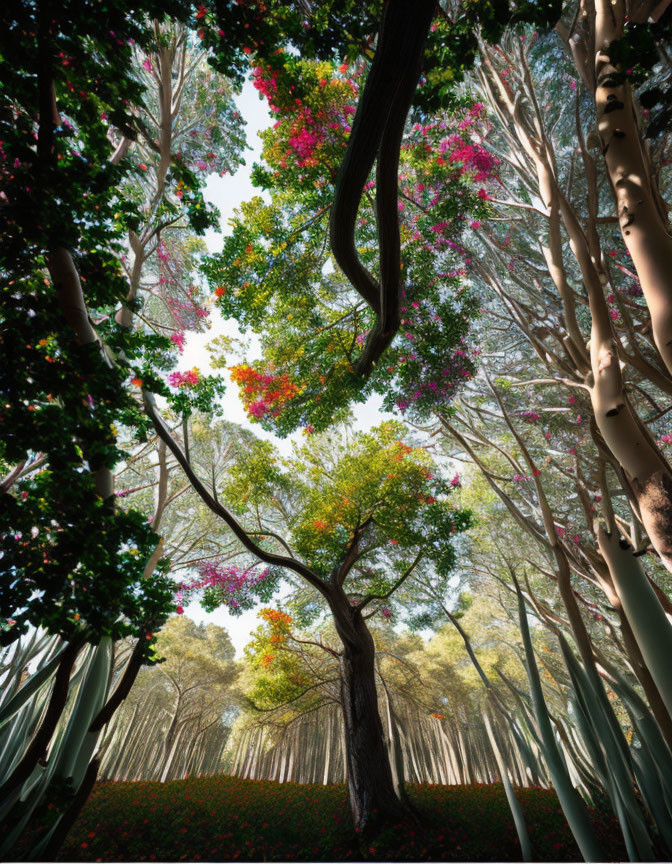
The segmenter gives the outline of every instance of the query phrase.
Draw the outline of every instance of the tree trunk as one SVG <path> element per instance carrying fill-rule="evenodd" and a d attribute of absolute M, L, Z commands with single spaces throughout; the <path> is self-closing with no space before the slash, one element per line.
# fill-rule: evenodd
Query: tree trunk
<path fill-rule="evenodd" d="M 324 759 L 323 785 L 329 785 L 329 776 L 331 748 L 332 716 L 331 708 L 329 709 L 327 715 L 327 727 L 324 741 L 325 761 Z"/>
<path fill-rule="evenodd" d="M 643 143 L 640 139 L 631 87 L 624 72 L 611 59 L 611 45 L 622 37 L 627 16 L 624 0 L 598 0 L 595 4 L 595 97 L 598 125 L 605 161 L 618 206 L 618 217 L 624 241 L 633 261 L 651 317 L 654 339 L 668 370 L 672 372 L 672 286 L 669 263 L 672 252 L 672 240 L 648 166 Z"/>
<path fill-rule="evenodd" d="M 398 728 L 399 721 L 393 708 L 391 702 L 389 692 L 384 680 L 381 675 L 381 681 L 385 698 L 388 729 L 388 749 L 390 760 L 390 766 L 392 773 L 394 786 L 399 799 L 406 802 L 406 796 L 404 786 L 403 759 L 401 749 L 401 743 Z"/>
<path fill-rule="evenodd" d="M 378 705 L 375 676 L 375 649 L 372 637 L 359 611 L 351 608 L 345 594 L 333 598 L 332 606 L 336 627 L 343 644 L 343 651 L 340 659 L 342 706 L 346 741 L 347 783 L 355 827 L 361 832 L 383 822 L 397 823 L 407 814 L 395 791 Z"/>

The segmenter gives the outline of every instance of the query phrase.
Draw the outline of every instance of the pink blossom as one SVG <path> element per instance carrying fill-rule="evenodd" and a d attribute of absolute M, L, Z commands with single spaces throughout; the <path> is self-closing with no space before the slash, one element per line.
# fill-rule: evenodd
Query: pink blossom
<path fill-rule="evenodd" d="M 171 334 L 171 340 L 176 346 L 181 353 L 184 349 L 186 340 L 183 332 L 179 331 Z"/>
<path fill-rule="evenodd" d="M 251 403 L 248 409 L 248 413 L 252 416 L 256 418 L 260 418 L 264 416 L 269 407 L 263 399 L 260 399 L 255 402 Z"/>
<path fill-rule="evenodd" d="M 176 600 L 181 606 L 183 598 L 188 600 L 192 595 L 206 588 L 218 588 L 221 594 L 222 603 L 236 609 L 240 607 L 241 601 L 249 601 L 253 596 L 255 587 L 265 580 L 270 572 L 267 568 L 260 572 L 255 571 L 255 565 L 242 570 L 234 565 L 227 564 L 221 561 L 205 562 L 198 567 L 200 576 L 182 585 L 176 595 Z"/>
<path fill-rule="evenodd" d="M 171 386 L 183 388 L 198 385 L 200 378 L 200 374 L 198 368 L 194 368 L 185 372 L 177 372 L 171 373 L 168 377 L 168 382 Z"/>

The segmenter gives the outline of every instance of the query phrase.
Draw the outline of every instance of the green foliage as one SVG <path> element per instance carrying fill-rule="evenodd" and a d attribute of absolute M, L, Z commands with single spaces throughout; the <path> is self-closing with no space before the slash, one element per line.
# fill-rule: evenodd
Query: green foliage
<path fill-rule="evenodd" d="M 215 680 L 221 684 L 230 684 L 236 674 L 233 662 L 235 651 L 226 630 L 214 624 L 198 625 L 190 619 L 183 616 L 172 616 L 163 628 L 157 639 L 157 650 L 167 664 L 163 672 L 172 674 L 180 687 L 185 688 L 196 682 L 204 691 Z"/>
<path fill-rule="evenodd" d="M 251 642 L 245 647 L 245 658 L 253 674 L 253 686 L 246 689 L 246 697 L 255 710 L 269 710 L 297 700 L 314 681 L 314 667 L 303 662 L 301 652 L 294 649 L 301 647 L 290 641 L 293 623 L 290 616 L 278 610 L 264 609 L 258 615 L 265 620 L 253 633 Z M 320 703 L 320 693 L 314 690 L 306 700 L 292 706 L 293 710 L 307 710 Z"/>
<path fill-rule="evenodd" d="M 204 46 L 212 50 L 212 66 L 240 84 L 250 60 L 266 59 L 273 56 L 288 45 L 294 46 L 304 57 L 325 59 L 346 54 L 354 59 L 377 29 L 382 3 L 378 0 L 361 3 L 350 0 L 319 0 L 311 5 L 309 10 L 299 4 L 289 4 L 276 0 L 252 0 L 242 5 L 231 0 L 217 0 L 208 7 L 199 6 L 195 18 L 199 36 Z"/>
<path fill-rule="evenodd" d="M 487 196 L 479 185 L 492 175 L 492 159 L 476 170 L 457 154 L 446 155 L 448 144 L 455 150 L 468 142 L 465 130 L 478 122 L 478 110 L 459 105 L 451 115 L 442 115 L 410 129 L 402 148 L 400 174 L 403 195 L 400 206 L 405 292 L 401 333 L 367 380 L 354 373 L 356 361 L 374 317 L 334 265 L 327 248 L 328 215 L 338 168 L 346 144 L 363 69 L 359 64 L 353 70 L 282 55 L 255 70 L 255 84 L 266 96 L 278 123 L 264 134 L 263 166 L 256 166 L 253 176 L 261 186 L 272 191 L 270 204 L 257 197 L 241 205 L 221 254 L 211 257 L 204 269 L 223 314 L 262 336 L 263 361 L 234 367 L 233 373 L 250 416 L 282 436 L 302 425 L 320 431 L 346 417 L 352 403 L 364 401 L 373 391 L 382 395 L 386 409 L 412 410 L 415 415 L 425 418 L 434 405 L 448 402 L 459 383 L 473 373 L 474 365 L 466 339 L 477 305 L 466 282 L 460 282 L 462 249 L 456 241 L 469 218 L 481 217 L 488 211 Z M 371 179 L 366 187 L 357 227 L 356 246 L 364 264 L 375 271 L 379 249 Z M 466 159 L 474 156 L 474 148 L 464 150 Z M 445 137 L 454 127 L 458 139 Z"/>
<path fill-rule="evenodd" d="M 107 635 L 115 639 L 144 632 L 147 626 L 158 627 L 165 620 L 172 605 L 173 592 L 171 580 L 159 572 L 151 579 L 144 578 L 145 565 L 159 540 L 139 512 L 115 511 L 110 502 L 104 502 L 96 495 L 90 475 L 86 475 L 88 482 L 64 488 L 58 473 L 46 469 L 24 484 L 25 499 L 6 496 L 3 523 L 8 530 L 3 549 L 3 570 L 9 577 L 0 584 L 0 616 L 15 619 L 15 626 L 0 634 L 4 645 L 16 638 L 31 625 L 42 627 L 67 639 L 83 632 L 92 638 Z M 80 506 L 88 515 L 87 521 L 69 521 Z M 95 533 L 89 528 L 92 521 L 96 526 Z"/>
<path fill-rule="evenodd" d="M 142 104 L 142 88 L 133 72 L 133 44 L 148 46 L 153 36 L 144 19 L 160 12 L 152 2 L 131 9 L 124 2 L 100 11 L 71 2 L 47 9 L 45 4 L 10 2 L 1 50 L 3 116 L 1 121 L 4 196 L 2 337 L 6 360 L 1 373 L 3 439 L 0 458 L 8 467 L 40 454 L 47 467 L 17 484 L 16 493 L 2 495 L 3 571 L 12 577 L 2 584 L 2 613 L 18 622 L 4 637 L 15 637 L 30 623 L 70 637 L 85 628 L 90 635 L 118 637 L 164 621 L 171 596 L 165 576 L 143 580 L 143 569 L 158 540 L 139 513 L 121 513 L 97 495 L 93 475 L 98 469 L 111 468 L 123 455 L 117 444 L 117 424 L 142 425 L 140 411 L 126 384 L 136 367 L 165 366 L 166 339 L 124 332 L 109 321 L 128 290 L 120 259 L 126 232 L 141 222 L 139 207 L 124 196 L 124 187 L 137 169 L 128 162 L 110 164 L 109 126 L 130 123 L 130 106 Z M 70 250 L 81 281 L 89 314 L 106 322 L 100 327 L 117 359 L 114 363 L 103 357 L 99 344 L 80 345 L 64 320 L 48 268 L 51 252 L 60 246 Z M 52 80 L 60 125 L 44 117 L 45 93 L 51 97 Z M 161 8 L 179 17 L 178 3 Z M 34 122 L 39 114 L 42 120 L 35 137 Z M 34 70 L 41 69 L 36 86 Z"/>
<path fill-rule="evenodd" d="M 672 11 L 668 7 L 657 22 L 649 21 L 640 23 L 627 20 L 623 37 L 609 47 L 610 58 L 620 67 L 622 75 L 628 79 L 633 87 L 639 88 L 638 99 L 647 116 L 645 135 L 651 139 L 658 139 L 669 130 L 672 113 L 669 79 L 660 74 L 661 53 L 665 51 L 672 35 Z"/>
<path fill-rule="evenodd" d="M 470 0 L 459 4 L 448 13 L 437 16 L 427 40 L 422 79 L 414 100 L 414 107 L 422 117 L 441 109 L 455 104 L 456 86 L 473 66 L 478 54 L 477 33 L 489 44 L 497 44 L 506 28 L 526 23 L 544 30 L 553 27 L 560 18 L 562 7 L 562 0 L 541 0 L 530 2 L 517 2 L 512 9 L 507 0 Z"/>
<path fill-rule="evenodd" d="M 290 545 L 310 567 L 325 578 L 344 560 L 355 533 L 363 529 L 361 548 L 369 553 L 350 577 L 374 593 L 385 593 L 419 553 L 441 573 L 448 573 L 454 564 L 454 537 L 470 525 L 469 513 L 454 508 L 450 500 L 451 486 L 434 475 L 431 457 L 425 449 L 404 444 L 405 426 L 395 421 L 388 421 L 370 432 L 353 435 L 309 436 L 307 443 L 297 448 L 293 458 L 285 462 L 282 471 L 269 443 L 260 442 L 231 471 L 227 494 L 241 512 L 252 511 L 265 500 L 267 506 L 277 505 L 286 514 Z"/>
<path fill-rule="evenodd" d="M 292 484 L 290 478 L 283 473 L 279 456 L 273 445 L 268 441 L 253 438 L 249 443 L 241 457 L 230 467 L 221 491 L 232 503 L 233 509 L 240 514 L 255 508 L 266 502 L 271 502 L 275 494 L 288 490 Z"/>

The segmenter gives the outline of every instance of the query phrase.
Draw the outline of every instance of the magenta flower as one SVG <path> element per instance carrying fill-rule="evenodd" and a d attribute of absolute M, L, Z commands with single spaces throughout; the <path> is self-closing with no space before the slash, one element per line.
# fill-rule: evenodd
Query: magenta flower
<path fill-rule="evenodd" d="M 173 342 L 180 352 L 182 352 L 185 346 L 186 339 L 184 333 L 180 331 L 171 334 L 171 341 Z"/>
<path fill-rule="evenodd" d="M 168 383 L 174 387 L 184 388 L 197 385 L 200 380 L 200 372 L 195 366 L 194 368 L 185 372 L 177 372 L 171 373 L 168 377 Z"/>

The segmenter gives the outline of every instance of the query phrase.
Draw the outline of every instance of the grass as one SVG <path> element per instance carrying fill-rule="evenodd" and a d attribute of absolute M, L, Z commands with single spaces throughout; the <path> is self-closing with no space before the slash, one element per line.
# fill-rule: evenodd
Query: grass
<path fill-rule="evenodd" d="M 76 862 L 113 861 L 321 861 L 393 860 L 404 861 L 520 861 L 520 851 L 502 785 L 440 786 L 409 786 L 409 796 L 426 824 L 425 830 L 404 826 L 389 830 L 371 843 L 360 843 L 353 829 L 344 785 L 315 786 L 244 780 L 224 776 L 181 780 L 162 784 L 155 782 L 104 783 L 96 786 L 62 850 L 59 860 Z M 579 861 L 580 857 L 553 791 L 532 788 L 518 790 L 528 826 L 535 861 Z M 596 828 L 604 843 L 606 860 L 624 860 L 624 852 L 619 843 L 620 832 L 612 820 L 594 817 Z"/>

